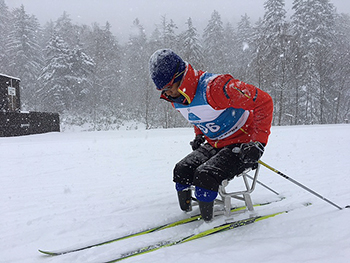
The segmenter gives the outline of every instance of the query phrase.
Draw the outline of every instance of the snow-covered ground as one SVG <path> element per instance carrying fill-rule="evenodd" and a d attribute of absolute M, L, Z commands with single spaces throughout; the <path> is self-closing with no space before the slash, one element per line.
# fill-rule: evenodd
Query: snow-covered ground
<path fill-rule="evenodd" d="M 179 210 L 172 180 L 172 169 L 174 164 L 190 151 L 189 141 L 193 138 L 192 129 L 183 129 L 118 131 L 108 132 L 66 132 L 7 138 L 0 138 L 0 262 L 9 263 L 104 262 L 117 256 L 121 253 L 171 237 L 180 237 L 206 227 L 197 222 L 75 253 L 54 257 L 42 256 L 37 249 L 59 249 L 108 239 L 188 216 Z M 261 221 L 251 225 L 125 260 L 125 262 L 165 262 L 169 263 L 206 262 L 260 262 L 277 263 L 286 262 L 348 263 L 350 256 L 350 209 L 340 210 L 309 193 L 273 172 L 263 167 L 258 179 L 287 198 L 282 201 L 255 210 L 259 214 L 296 207 L 292 212 Z M 325 125 L 282 127 L 273 127 L 268 146 L 263 157 L 264 161 L 289 176 L 343 207 L 350 204 L 350 125 Z M 255 203 L 278 199 L 276 195 L 262 187 L 258 184 L 252 196 Z M 312 206 L 302 207 L 303 202 L 312 202 Z M 234 180 L 228 187 L 235 187 Z"/>

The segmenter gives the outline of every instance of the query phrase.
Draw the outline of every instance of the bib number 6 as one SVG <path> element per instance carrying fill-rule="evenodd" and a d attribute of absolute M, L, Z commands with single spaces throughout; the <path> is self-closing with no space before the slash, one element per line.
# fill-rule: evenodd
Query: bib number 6
<path fill-rule="evenodd" d="M 207 123 L 204 125 L 198 125 L 198 127 L 204 134 L 208 134 L 206 133 L 210 132 L 214 133 L 220 130 L 220 126 L 214 123 Z"/>

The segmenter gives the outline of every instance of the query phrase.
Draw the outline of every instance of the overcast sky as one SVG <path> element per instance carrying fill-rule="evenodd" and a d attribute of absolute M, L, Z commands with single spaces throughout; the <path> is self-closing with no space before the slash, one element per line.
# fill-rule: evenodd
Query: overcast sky
<path fill-rule="evenodd" d="M 133 21 L 138 18 L 145 29 L 148 37 L 155 28 L 155 25 L 160 23 L 161 16 L 165 16 L 168 20 L 172 19 L 178 27 L 179 31 L 186 28 L 185 22 L 191 16 L 194 25 L 201 34 L 207 24 L 214 9 L 218 11 L 224 23 L 230 22 L 234 25 L 240 20 L 241 16 L 247 13 L 253 23 L 264 14 L 264 9 L 263 5 L 266 0 L 158 0 L 5 0 L 6 5 L 11 9 L 19 7 L 23 4 L 27 13 L 37 17 L 41 25 L 50 20 L 54 21 L 66 11 L 74 23 L 91 25 L 91 23 L 96 22 L 103 26 L 107 20 L 112 26 L 112 31 L 117 37 L 119 41 L 123 42 L 128 39 L 131 26 Z M 339 13 L 346 13 L 350 14 L 350 0 L 330 0 L 336 7 Z M 286 0 L 286 9 L 289 14 L 292 13 L 291 8 L 293 0 Z"/>

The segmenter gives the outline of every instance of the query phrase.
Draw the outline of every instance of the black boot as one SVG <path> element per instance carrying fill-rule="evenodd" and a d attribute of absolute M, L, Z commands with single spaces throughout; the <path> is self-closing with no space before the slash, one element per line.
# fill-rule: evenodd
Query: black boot
<path fill-rule="evenodd" d="M 180 191 L 176 192 L 178 193 L 178 197 L 179 203 L 181 210 L 185 211 L 186 212 L 192 211 L 191 201 L 192 197 L 192 194 L 190 189 L 182 191 Z"/>
<path fill-rule="evenodd" d="M 214 201 L 210 202 L 208 202 L 198 201 L 201 214 L 202 217 L 205 222 L 210 222 L 212 220 L 213 216 Z"/>

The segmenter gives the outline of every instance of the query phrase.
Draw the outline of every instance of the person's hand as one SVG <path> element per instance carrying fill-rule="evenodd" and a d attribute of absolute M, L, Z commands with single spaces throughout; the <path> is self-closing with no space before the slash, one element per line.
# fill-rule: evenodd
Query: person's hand
<path fill-rule="evenodd" d="M 260 159 L 264 151 L 264 146 L 262 143 L 258 142 L 248 142 L 250 143 L 245 143 L 241 144 L 239 152 L 239 157 L 242 162 L 246 164 L 247 167 L 257 167 L 258 160 Z"/>
<path fill-rule="evenodd" d="M 191 146 L 193 151 L 197 149 L 201 146 L 201 144 L 205 142 L 205 140 L 204 135 L 200 134 L 201 135 L 196 135 L 195 139 L 192 141 L 190 143 Z"/>

